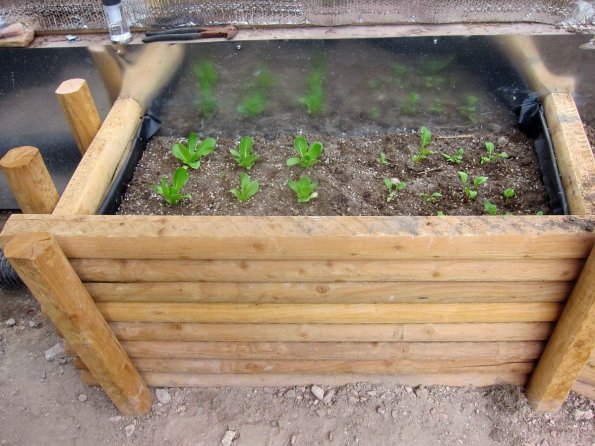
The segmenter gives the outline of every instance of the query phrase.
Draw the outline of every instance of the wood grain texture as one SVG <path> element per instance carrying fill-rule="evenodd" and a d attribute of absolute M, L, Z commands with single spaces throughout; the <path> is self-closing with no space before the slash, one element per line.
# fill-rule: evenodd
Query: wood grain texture
<path fill-rule="evenodd" d="M 431 369 L 433 373 L 516 373 L 529 374 L 534 370 L 534 362 L 504 362 L 499 360 L 479 359 L 469 359 L 453 361 L 429 360 L 383 360 L 379 361 L 369 360 L 354 361 L 332 360 L 245 360 L 238 359 L 222 360 L 138 358 L 133 360 L 135 367 L 142 372 L 168 373 L 225 374 L 277 374 L 281 373 L 326 374 L 400 374 L 423 373 Z M 78 369 L 85 370 L 84 364 L 80 361 L 74 363 Z"/>
<path fill-rule="evenodd" d="M 5 243 L 10 236 L 23 231 L 51 232 L 69 258 L 172 259 L 308 259 L 317 260 L 376 259 L 380 260 L 411 259 L 455 259 L 586 258 L 595 240 L 593 229 L 595 217 L 544 216 L 484 217 L 249 217 L 105 216 L 66 216 L 61 210 L 60 215 L 46 216 L 25 216 L 13 215 L 6 225 L 0 237 L 0 243 Z M 94 163 L 89 161 L 90 166 L 82 169 L 77 181 L 85 179 Z M 78 211 L 91 210 L 92 205 Z"/>
<path fill-rule="evenodd" d="M 424 385 L 475 386 L 504 385 L 508 384 L 521 386 L 526 384 L 527 378 L 526 374 L 504 372 L 495 374 L 485 373 L 431 374 L 399 375 L 357 375 L 353 374 L 347 375 L 333 374 L 329 375 L 281 374 L 193 374 L 144 372 L 142 375 L 148 385 L 156 387 L 217 387 L 230 386 L 269 387 L 274 386 L 283 387 L 299 385 L 305 386 L 315 384 L 336 387 L 359 382 L 376 383 L 390 385 L 407 385 L 411 386 Z M 83 370 L 81 376 L 84 383 L 90 385 L 97 384 L 92 375 Z"/>
<path fill-rule="evenodd" d="M 548 344 L 531 378 L 527 391 L 528 400 L 537 411 L 554 411 L 559 409 L 595 350 L 595 248 L 591 253 L 559 320 Z"/>
<path fill-rule="evenodd" d="M 461 359 L 477 359 L 498 360 L 502 362 L 526 362 L 536 360 L 543 351 L 544 343 L 536 341 L 502 342 L 204 342 L 122 341 L 122 345 L 131 358 L 217 359 L 233 359 L 322 360 L 451 360 L 455 362 Z"/>
<path fill-rule="evenodd" d="M 549 322 L 557 320 L 563 308 L 563 304 L 553 303 L 530 303 L 500 304 L 496 303 L 478 304 L 164 304 L 142 303 L 96 303 L 107 321 L 232 323 L 357 323 L 427 323 L 498 322 Z"/>
<path fill-rule="evenodd" d="M 90 282 L 177 282 L 181 281 L 236 282 L 356 282 L 383 281 L 427 281 L 446 282 L 459 281 L 464 282 L 485 280 L 510 282 L 521 281 L 571 281 L 577 278 L 584 262 L 580 259 L 483 260 L 389 260 L 381 261 L 369 260 L 305 261 L 283 260 L 134 260 L 108 259 L 74 259 L 70 262 L 82 281 Z"/>
<path fill-rule="evenodd" d="M 544 98 L 544 110 L 551 135 L 561 179 L 566 193 L 571 213 L 578 215 L 593 215 L 595 211 L 595 159 L 572 95 L 568 93 L 551 93 Z"/>
<path fill-rule="evenodd" d="M 554 324 L 546 322 L 502 323 L 408 324 L 240 324 L 149 322 L 112 322 L 110 325 L 115 335 L 121 340 L 166 341 L 281 341 L 290 342 L 303 341 L 326 342 L 381 342 L 398 341 L 417 342 L 440 341 L 467 341 L 471 339 L 476 342 L 489 341 L 517 341 L 548 340 Z"/>
<path fill-rule="evenodd" d="M 463 302 L 476 303 L 499 302 L 561 302 L 567 299 L 573 287 L 573 282 L 349 282 L 321 283 L 244 283 L 222 282 L 139 282 L 135 283 L 89 282 L 84 284 L 95 301 L 100 302 L 207 303 L 387 303 L 448 303 Z"/>
<path fill-rule="evenodd" d="M 83 361 L 121 412 L 127 415 L 143 415 L 151 409 L 152 397 L 143 380 L 132 364 L 129 358 L 103 318 L 52 236 L 46 232 L 16 235 L 6 247 L 4 253 L 23 281 L 42 306 L 47 316 L 51 319 L 70 346 Z"/>
<path fill-rule="evenodd" d="M 80 152 L 83 156 L 101 127 L 101 119 L 95 105 L 94 101 L 87 83 L 84 79 L 76 79 L 64 80 L 55 92 Z"/>
<path fill-rule="evenodd" d="M 572 389 L 575 392 L 590 399 L 595 400 L 595 385 L 591 383 L 587 383 L 580 380 L 577 380 Z"/>
<path fill-rule="evenodd" d="M 85 153 L 55 209 L 54 213 L 59 215 L 92 214 L 98 209 L 111 182 L 123 154 L 135 139 L 137 130 L 141 123 L 141 118 L 143 110 L 139 104 L 132 99 L 118 99 L 110 111 L 104 123 Z"/>
<path fill-rule="evenodd" d="M 9 150 L 0 161 L 0 166 L 6 178 L 15 198 L 23 213 L 36 214 L 51 214 L 59 200 L 59 195 L 41 155 L 37 148 L 29 146 L 23 146 Z"/>

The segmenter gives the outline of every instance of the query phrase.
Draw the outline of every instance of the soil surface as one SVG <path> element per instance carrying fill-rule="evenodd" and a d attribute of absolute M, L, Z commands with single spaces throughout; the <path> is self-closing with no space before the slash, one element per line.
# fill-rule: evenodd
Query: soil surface
<path fill-rule="evenodd" d="M 497 206 L 498 213 L 535 214 L 538 210 L 548 214 L 549 208 L 532 142 L 519 131 L 512 129 L 505 135 L 482 131 L 464 135 L 442 134 L 434 135 L 428 149 L 437 152 L 418 164 L 411 159 L 419 151 L 420 137 L 416 132 L 370 136 L 352 136 L 333 139 L 315 134 L 305 134 L 308 141 L 320 140 L 324 145 L 324 153 L 319 163 L 306 170 L 298 166 L 286 167 L 286 160 L 295 155 L 293 136 L 282 136 L 271 140 L 255 135 L 254 152 L 261 156 L 249 173 L 251 179 L 260 181 L 260 191 L 246 203 L 239 203 L 229 191 L 239 185 L 239 174 L 245 170 L 237 166 L 229 152 L 239 141 L 219 137 L 216 151 L 204 158 L 198 170 L 189 169 L 190 178 L 183 191 L 192 194 L 192 198 L 174 206 L 167 204 L 151 189 L 165 174 L 169 179 L 180 163 L 171 153 L 171 147 L 178 139 L 166 137 L 155 138 L 149 143 L 119 210 L 121 214 L 238 215 L 434 215 L 440 210 L 447 215 L 485 215 L 484 201 L 488 200 Z M 307 203 L 298 203 L 294 193 L 287 185 L 287 179 L 298 180 L 303 174 L 318 183 L 318 196 Z M 479 186 L 476 200 L 466 200 L 457 171 L 467 171 L 471 181 L 478 176 L 487 176 L 487 183 Z M 505 151 L 510 157 L 483 164 L 479 162 L 486 153 L 485 142 L 493 141 L 497 153 Z M 394 199 L 387 203 L 389 192 L 384 183 L 385 178 L 406 182 L 407 187 L 397 193 Z M 465 149 L 461 165 L 448 163 L 440 153 L 454 155 L 458 147 Z M 513 188 L 517 195 L 507 203 L 501 192 L 507 188 Z M 438 191 L 443 197 L 434 201 L 427 201 L 421 194 L 430 195 Z M 379 162 L 380 152 L 384 152 L 389 163 L 384 165 Z"/>
<path fill-rule="evenodd" d="M 434 445 L 589 446 L 595 442 L 594 402 L 573 393 L 558 413 L 549 415 L 537 414 L 530 409 L 521 388 L 512 386 L 495 386 L 483 388 L 460 388 L 440 386 L 410 388 L 406 386 L 358 384 L 337 388 L 324 387 L 326 397 L 334 391 L 329 403 L 318 402 L 309 387 L 166 389 L 172 401 L 164 405 L 155 400 L 151 412 L 143 417 L 121 417 L 101 388 L 84 386 L 68 355 L 58 353 L 48 361 L 44 352 L 60 343 L 52 326 L 42 315 L 36 302 L 24 291 L 0 291 L 0 444 L 24 446 L 41 445 L 170 445 L 207 446 L 230 444 L 234 446 L 344 445 Z M 232 443 L 221 443 L 227 431 L 234 431 Z"/>

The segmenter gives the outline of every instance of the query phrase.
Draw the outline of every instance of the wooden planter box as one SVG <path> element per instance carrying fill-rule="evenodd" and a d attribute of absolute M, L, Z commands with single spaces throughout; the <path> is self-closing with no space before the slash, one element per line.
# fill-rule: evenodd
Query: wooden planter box
<path fill-rule="evenodd" d="M 536 409 L 553 410 L 562 403 L 594 349 L 594 243 L 594 161 L 571 95 L 552 92 L 543 101 L 573 216 L 425 217 L 178 217 L 89 215 L 95 212 L 138 126 L 144 107 L 142 99 L 119 99 L 87 151 L 52 215 L 12 215 L 0 236 L 6 255 L 67 341 L 85 382 L 101 384 L 123 413 L 146 413 L 152 399 L 145 386 L 179 386 L 337 384 L 366 380 L 419 384 L 475 385 L 510 384 L 525 385 L 532 376 L 528 394 Z M 594 373 L 588 368 L 577 386 L 593 395 Z M 65 93 L 78 94 L 81 86 Z"/>

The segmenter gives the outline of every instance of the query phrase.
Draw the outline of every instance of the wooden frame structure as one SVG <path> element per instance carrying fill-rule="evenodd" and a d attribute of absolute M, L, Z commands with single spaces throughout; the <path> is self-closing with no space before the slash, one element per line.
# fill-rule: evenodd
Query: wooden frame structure
<path fill-rule="evenodd" d="M 145 386 L 281 385 L 305 383 L 338 384 L 366 379 L 414 384 L 483 385 L 500 383 L 527 384 L 530 401 L 539 410 L 556 410 L 577 381 L 576 390 L 593 394 L 594 368 L 586 365 L 595 348 L 594 264 L 595 162 L 570 93 L 552 92 L 545 97 L 546 114 L 573 216 L 477 217 L 203 217 L 93 216 L 138 127 L 149 96 L 136 84 L 120 97 L 88 147 L 79 146 L 85 155 L 59 202 L 23 215 L 12 215 L 0 236 L 7 257 L 63 335 L 86 382 L 101 385 L 122 412 L 141 414 L 150 409 L 150 394 Z M 78 120 L 91 108 L 83 93 L 76 100 L 63 101 Z M 150 57 L 181 58 L 174 46 L 152 47 Z M 26 181 L 18 175 L 17 189 Z M 88 121 L 83 125 L 88 139 Z"/>

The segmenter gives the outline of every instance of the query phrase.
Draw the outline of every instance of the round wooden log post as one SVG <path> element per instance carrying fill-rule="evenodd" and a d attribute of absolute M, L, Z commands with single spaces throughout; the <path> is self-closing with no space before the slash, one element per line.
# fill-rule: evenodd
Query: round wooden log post
<path fill-rule="evenodd" d="M 589 257 L 562 314 L 530 380 L 527 390 L 527 397 L 535 410 L 546 412 L 557 411 L 565 400 L 584 367 L 592 355 L 595 348 L 595 247 Z"/>
<path fill-rule="evenodd" d="M 143 415 L 149 411 L 152 403 L 152 396 L 145 383 L 109 327 L 52 235 L 48 233 L 22 233 L 14 237 L 6 246 L 4 252 L 9 261 L 30 290 L 43 307 L 46 313 L 121 412 L 126 415 Z"/>
<path fill-rule="evenodd" d="M 52 213 L 59 199 L 59 195 L 38 149 L 30 146 L 24 146 L 9 150 L 0 161 L 0 166 L 5 175 L 15 197 L 23 213 L 38 214 L 48 214 Z"/>
<path fill-rule="evenodd" d="M 66 119 L 73 134 L 80 152 L 83 156 L 101 126 L 101 121 L 87 83 L 84 79 L 71 79 L 63 82 L 55 92 L 65 115 Z"/>

